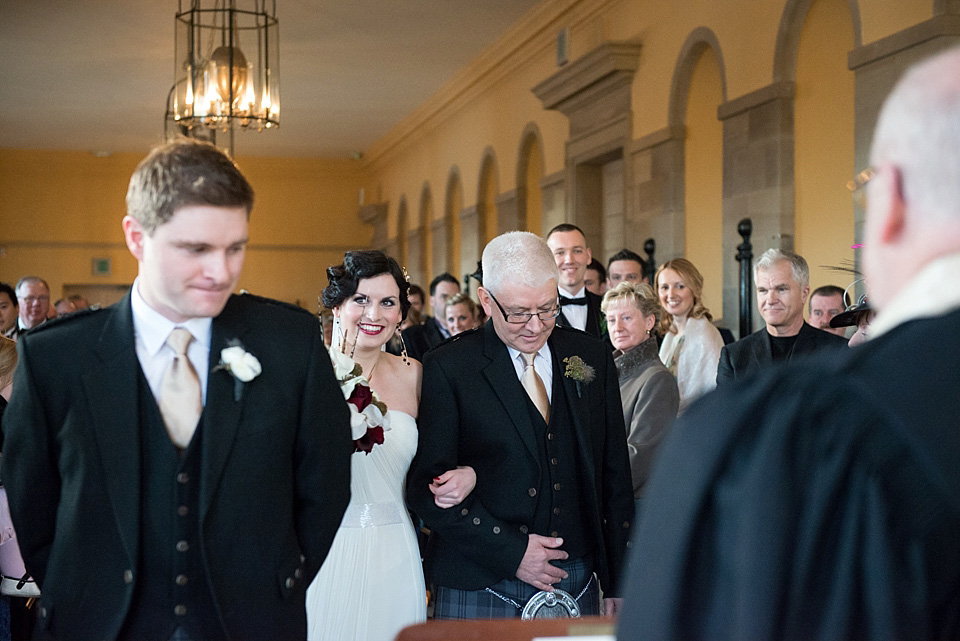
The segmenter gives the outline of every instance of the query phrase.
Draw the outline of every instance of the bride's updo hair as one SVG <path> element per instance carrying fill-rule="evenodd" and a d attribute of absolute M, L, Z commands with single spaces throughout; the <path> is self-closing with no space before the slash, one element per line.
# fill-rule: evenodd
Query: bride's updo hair
<path fill-rule="evenodd" d="M 409 285 L 400 266 L 395 259 L 378 250 L 360 250 L 347 252 L 341 265 L 328 267 L 326 271 L 329 284 L 322 292 L 322 305 L 330 310 L 338 307 L 348 298 L 357 292 L 358 285 L 361 280 L 385 274 L 391 275 L 399 288 L 399 301 L 402 314 L 400 318 L 405 318 L 411 305 L 408 296 Z"/>

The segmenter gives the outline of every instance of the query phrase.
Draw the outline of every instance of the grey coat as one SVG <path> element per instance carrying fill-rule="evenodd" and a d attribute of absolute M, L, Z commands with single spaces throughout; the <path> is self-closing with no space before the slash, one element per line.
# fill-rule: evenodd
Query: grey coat
<path fill-rule="evenodd" d="M 635 499 L 642 497 L 656 453 L 676 418 L 679 406 L 679 391 L 677 381 L 663 365 L 659 359 L 656 339 L 650 338 L 627 352 L 614 352 L 615 362 L 618 370 L 620 391 L 626 429 L 632 479 Z"/>

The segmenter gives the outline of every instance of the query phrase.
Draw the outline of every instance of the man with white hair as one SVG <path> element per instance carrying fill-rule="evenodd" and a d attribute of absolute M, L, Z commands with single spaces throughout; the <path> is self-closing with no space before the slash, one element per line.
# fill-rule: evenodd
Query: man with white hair
<path fill-rule="evenodd" d="M 860 174 L 855 187 L 868 190 L 863 265 L 870 304 L 879 309 L 867 342 L 843 353 L 821 357 L 718 391 L 690 409 L 673 429 L 651 480 L 644 517 L 633 544 L 631 587 L 619 630 L 621 640 L 680 638 L 732 639 L 960 639 L 960 375 L 960 124 L 960 48 L 955 48 L 909 69 L 888 97 L 879 115 L 870 158 L 872 168 Z"/>
<path fill-rule="evenodd" d="M 460 334 L 425 355 L 419 421 L 419 446 L 407 480 L 408 504 L 433 532 L 424 563 L 427 578 L 436 583 L 436 618 L 520 617 L 522 608 L 568 609 L 586 614 L 600 614 L 599 590 L 603 591 L 605 612 L 615 617 L 619 610 L 619 583 L 633 516 L 632 488 L 616 368 L 605 344 L 577 330 L 558 327 L 558 270 L 548 247 L 539 237 L 527 232 L 508 232 L 489 242 L 482 255 L 483 285 L 477 293 L 490 322 L 478 330 Z M 477 480 L 474 490 L 454 508 L 443 500 L 449 490 L 442 473 L 457 466 L 473 466 Z"/>
<path fill-rule="evenodd" d="M 813 327 L 804 321 L 803 312 L 809 291 L 809 268 L 804 258 L 792 252 L 772 248 L 763 253 L 753 265 L 758 308 L 765 323 L 764 328 L 721 349 L 717 375 L 717 385 L 746 377 L 757 372 L 766 365 L 776 362 L 788 362 L 795 358 L 823 349 L 846 347 L 846 339 Z"/>

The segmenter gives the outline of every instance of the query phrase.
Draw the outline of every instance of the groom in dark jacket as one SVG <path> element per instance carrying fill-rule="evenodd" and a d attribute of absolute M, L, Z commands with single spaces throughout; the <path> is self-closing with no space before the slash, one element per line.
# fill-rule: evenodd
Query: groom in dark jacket
<path fill-rule="evenodd" d="M 565 590 L 576 601 L 582 614 L 600 614 L 598 580 L 607 614 L 618 614 L 619 585 L 633 514 L 632 488 L 616 370 L 606 345 L 581 331 L 557 327 L 557 269 L 549 249 L 538 236 L 525 232 L 510 232 L 490 241 L 483 253 L 484 286 L 477 292 L 490 321 L 484 327 L 457 336 L 425 357 L 418 452 L 412 464 L 407 485 L 408 503 L 433 531 L 425 561 L 428 578 L 437 584 L 435 613 L 438 618 L 479 618 L 520 616 L 520 609 L 539 591 Z M 435 478 L 457 465 L 473 467 L 477 476 L 476 488 L 455 507 L 441 507 L 444 489 Z"/>
<path fill-rule="evenodd" d="M 309 314 L 247 295 L 234 296 L 244 258 L 253 191 L 236 166 L 212 145 L 180 140 L 155 149 L 135 170 L 127 195 L 128 214 L 123 220 L 125 242 L 140 265 L 137 280 L 123 301 L 104 310 L 76 313 L 21 337 L 17 384 L 4 419 L 3 477 L 23 559 L 41 589 L 38 637 L 73 641 L 116 639 L 144 641 L 305 639 L 305 590 L 327 553 L 349 498 L 350 440 L 349 415 L 322 342 L 319 323 Z"/>

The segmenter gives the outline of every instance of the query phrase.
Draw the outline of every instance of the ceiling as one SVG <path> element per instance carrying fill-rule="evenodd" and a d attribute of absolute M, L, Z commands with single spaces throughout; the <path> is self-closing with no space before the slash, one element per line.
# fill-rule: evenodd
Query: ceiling
<path fill-rule="evenodd" d="M 369 148 L 530 10 L 538 0 L 276 0 L 280 32 L 281 128 L 261 133 L 237 132 L 236 155 L 350 157 Z M 95 153 L 142 152 L 162 140 L 166 97 L 173 82 L 174 17 L 178 9 L 176 0 L 1 0 L 0 15 L 0 148 L 83 150 Z M 252 0 L 236 0 L 237 8 L 252 7 Z"/>

